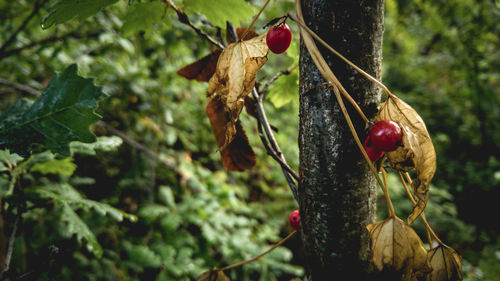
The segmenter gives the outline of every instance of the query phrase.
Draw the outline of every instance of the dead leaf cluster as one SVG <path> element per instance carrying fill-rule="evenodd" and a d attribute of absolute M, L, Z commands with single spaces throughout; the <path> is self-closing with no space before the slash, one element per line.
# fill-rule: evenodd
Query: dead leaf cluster
<path fill-rule="evenodd" d="M 408 218 L 408 223 L 412 224 L 425 208 L 428 200 L 430 183 L 436 170 L 436 154 L 430 137 L 424 122 L 417 112 L 410 106 L 400 99 L 391 94 L 381 106 L 377 117 L 377 121 L 384 120 L 391 120 L 399 124 L 403 132 L 403 136 L 402 147 L 392 152 L 386 153 L 390 163 L 396 169 L 402 171 L 407 171 L 414 169 L 416 173 L 416 177 L 412 184 L 414 193 L 417 198 L 417 203 Z"/>

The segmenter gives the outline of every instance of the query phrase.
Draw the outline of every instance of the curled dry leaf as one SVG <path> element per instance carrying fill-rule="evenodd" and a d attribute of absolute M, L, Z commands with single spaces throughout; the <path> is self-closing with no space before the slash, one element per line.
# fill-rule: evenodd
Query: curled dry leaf
<path fill-rule="evenodd" d="M 428 275 L 427 280 L 430 281 L 454 281 L 463 280 L 461 272 L 462 265 L 460 256 L 451 248 L 444 245 L 440 245 L 428 252 L 428 259 L 432 267 L 432 272 Z"/>
<path fill-rule="evenodd" d="M 235 135 L 231 143 L 225 146 L 224 147 L 226 128 L 226 124 L 231 124 L 229 114 L 225 110 L 221 100 L 219 96 L 214 96 L 210 98 L 206 107 L 206 112 L 209 118 L 219 149 L 224 167 L 230 171 L 241 171 L 252 168 L 256 163 L 256 156 L 249 143 L 246 134 L 238 120 L 234 126 L 235 130 Z"/>
<path fill-rule="evenodd" d="M 436 154 L 430 137 L 423 120 L 413 108 L 395 96 L 389 96 L 382 105 L 378 114 L 377 120 L 392 120 L 399 124 L 403 132 L 403 146 L 392 152 L 386 154 L 395 169 L 406 171 L 414 168 L 416 172 L 416 178 L 412 183 L 413 190 L 417 199 L 417 203 L 408 218 L 408 223 L 412 224 L 415 220 L 423 211 L 427 203 L 429 195 L 429 186 L 436 170 Z"/>
<path fill-rule="evenodd" d="M 217 268 L 214 268 L 201 274 L 196 280 L 197 281 L 230 281 L 230 279 L 224 272 Z"/>
<path fill-rule="evenodd" d="M 423 275 L 431 270 L 430 266 L 427 260 L 427 253 L 420 238 L 410 226 L 397 217 L 391 217 L 386 220 L 368 225 L 367 228 L 370 234 L 372 255 L 374 264 L 379 271 L 391 271 L 400 272 L 406 276 L 405 280 L 412 280 L 416 276 Z"/>
<path fill-rule="evenodd" d="M 267 60 L 268 47 L 265 41 L 265 34 L 246 41 L 239 41 L 232 44 L 225 48 L 219 58 L 215 73 L 209 81 L 209 88 L 207 92 L 208 96 L 215 94 L 220 97 L 222 102 L 225 106 L 225 110 L 229 113 L 230 118 L 229 122 L 225 127 L 225 139 L 223 147 L 231 143 L 237 131 L 235 127 L 244 104 L 244 99 L 251 91 L 255 83 L 257 72 Z"/>
<path fill-rule="evenodd" d="M 209 80 L 215 72 L 218 59 L 222 51 L 220 50 L 216 50 L 208 55 L 190 64 L 185 66 L 177 71 L 177 74 L 190 80 L 194 80 L 202 82 L 208 82 Z"/>

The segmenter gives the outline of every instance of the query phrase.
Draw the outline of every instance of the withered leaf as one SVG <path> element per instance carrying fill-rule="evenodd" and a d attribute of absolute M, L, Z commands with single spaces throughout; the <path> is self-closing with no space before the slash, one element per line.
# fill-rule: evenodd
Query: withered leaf
<path fill-rule="evenodd" d="M 241 171 L 252 168 L 256 163 L 256 156 L 249 143 L 246 135 L 239 121 L 236 122 L 233 128 L 233 124 L 230 120 L 229 114 L 225 110 L 221 100 L 217 95 L 210 98 L 206 107 L 206 112 L 209 118 L 219 149 L 224 167 L 230 171 Z M 231 143 L 225 145 L 226 130 L 235 130 L 235 135 Z M 226 128 L 226 126 L 231 126 L 230 129 Z"/>
<path fill-rule="evenodd" d="M 392 152 L 386 154 L 395 169 L 407 171 L 414 168 L 416 172 L 416 178 L 412 183 L 413 190 L 417 199 L 417 203 L 408 218 L 408 223 L 412 224 L 424 209 L 427 203 L 429 195 L 429 186 L 436 170 L 436 154 L 430 137 L 423 120 L 413 108 L 400 99 L 394 96 L 389 96 L 386 101 L 382 104 L 377 117 L 377 121 L 384 120 L 391 120 L 399 124 L 403 132 L 403 146 Z"/>
<path fill-rule="evenodd" d="M 432 267 L 432 272 L 428 276 L 428 281 L 454 281 L 463 280 L 461 272 L 462 265 L 460 256 L 451 248 L 444 245 L 440 245 L 428 252 L 428 259 Z"/>
<path fill-rule="evenodd" d="M 225 110 L 229 113 L 230 119 L 232 126 L 227 125 L 226 128 L 224 146 L 230 144 L 236 133 L 235 126 L 244 104 L 244 99 L 251 91 L 254 86 L 257 72 L 267 60 L 268 47 L 266 43 L 264 34 L 246 41 L 239 41 L 232 44 L 225 48 L 219 58 L 215 73 L 209 81 L 208 96 L 215 94 L 219 96 L 222 102 L 225 106 Z"/>
<path fill-rule="evenodd" d="M 221 271 L 217 268 L 215 267 L 210 270 L 203 273 L 195 280 L 198 281 L 217 281 L 218 279 L 218 273 Z"/>
<path fill-rule="evenodd" d="M 405 273 L 409 277 L 406 279 L 411 280 L 412 276 L 422 274 L 430 271 L 430 266 L 427 260 L 427 253 L 420 238 L 410 226 L 397 217 L 392 217 L 383 221 L 374 223 L 366 226 L 370 234 L 372 255 L 374 264 L 379 271 L 393 271 Z"/>
<path fill-rule="evenodd" d="M 208 82 L 212 76 L 215 72 L 218 59 L 222 51 L 220 50 L 215 50 L 208 55 L 190 64 L 185 66 L 177 71 L 177 74 L 190 80 L 194 80 L 202 82 Z"/>

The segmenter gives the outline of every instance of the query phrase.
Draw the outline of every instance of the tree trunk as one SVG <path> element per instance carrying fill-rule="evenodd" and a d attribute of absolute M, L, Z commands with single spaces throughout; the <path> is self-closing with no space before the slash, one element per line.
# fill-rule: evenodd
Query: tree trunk
<path fill-rule="evenodd" d="M 369 280 L 370 264 L 369 234 L 364 226 L 374 221 L 376 208 L 376 181 L 362 157 L 349 129 L 333 92 L 322 85 L 325 81 L 314 64 L 304 44 L 302 43 L 300 61 L 300 129 L 299 133 L 300 167 L 299 197 L 303 231 L 302 237 L 308 263 L 308 271 L 311 280 Z M 303 11 L 306 24 L 334 48 L 363 69 L 375 77 L 380 78 L 383 23 L 383 0 L 359 1 L 303 0 Z M 375 116 L 381 93 L 376 86 L 331 53 L 320 47 L 323 55 L 340 81 L 370 119 Z M 357 131 L 362 141 L 366 136 L 364 122 L 350 106 L 346 104 Z"/>

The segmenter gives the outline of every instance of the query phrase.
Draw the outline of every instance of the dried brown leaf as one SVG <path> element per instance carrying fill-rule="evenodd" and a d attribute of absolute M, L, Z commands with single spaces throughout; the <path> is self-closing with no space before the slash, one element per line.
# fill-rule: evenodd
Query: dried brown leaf
<path fill-rule="evenodd" d="M 256 156 L 249 143 L 246 134 L 238 120 L 234 125 L 231 121 L 229 115 L 225 110 L 220 97 L 216 96 L 210 98 L 206 107 L 206 112 L 209 118 L 219 149 L 224 167 L 230 171 L 241 171 L 252 168 L 256 163 Z M 226 138 L 225 138 L 227 130 L 234 130 L 235 134 L 234 137 L 230 143 L 224 146 Z"/>
<path fill-rule="evenodd" d="M 198 281 L 217 281 L 218 279 L 218 275 L 220 271 L 219 269 L 214 267 L 210 270 L 203 273 L 195 280 Z"/>
<path fill-rule="evenodd" d="M 395 96 L 391 96 L 382 104 L 376 120 L 392 120 L 399 124 L 403 132 L 403 146 L 392 152 L 386 154 L 390 161 L 396 169 L 406 171 L 414 168 L 416 172 L 416 178 L 412 184 L 414 193 L 417 198 L 417 203 L 408 218 L 408 223 L 412 224 L 425 208 L 428 200 L 430 183 L 436 170 L 436 154 L 430 137 L 423 120 L 413 108 Z"/>
<path fill-rule="evenodd" d="M 209 96 L 214 94 L 218 95 L 225 106 L 225 110 L 229 113 L 230 119 L 233 126 L 226 126 L 225 139 L 224 146 L 229 144 L 232 140 L 236 133 L 235 126 L 244 104 L 244 99 L 251 91 L 254 86 L 257 72 L 267 60 L 268 47 L 266 43 L 265 34 L 246 41 L 239 41 L 232 44 L 225 48 L 219 58 L 215 73 L 209 81 L 209 88 L 207 92 Z"/>
<path fill-rule="evenodd" d="M 222 51 L 220 50 L 216 50 L 208 55 L 190 64 L 185 66 L 177 71 L 177 74 L 190 80 L 194 80 L 202 82 L 208 82 L 215 72 L 218 59 Z"/>
<path fill-rule="evenodd" d="M 383 221 L 368 225 L 367 228 L 370 233 L 371 247 L 374 264 L 379 271 L 394 271 L 403 273 L 407 276 L 406 280 L 412 280 L 413 276 L 422 274 L 430 271 L 430 266 L 427 260 L 427 252 L 422 242 L 419 237 L 411 227 L 400 219 L 396 217 L 392 217 Z"/>
<path fill-rule="evenodd" d="M 221 281 L 231 281 L 229 277 L 222 271 L 219 271 L 218 274 L 218 279 L 216 280 Z"/>
<path fill-rule="evenodd" d="M 432 272 L 428 276 L 427 281 L 452 281 L 463 280 L 461 272 L 462 265 L 460 256 L 451 248 L 447 246 L 441 245 L 431 250 L 428 254 L 428 259 L 432 267 Z"/>

